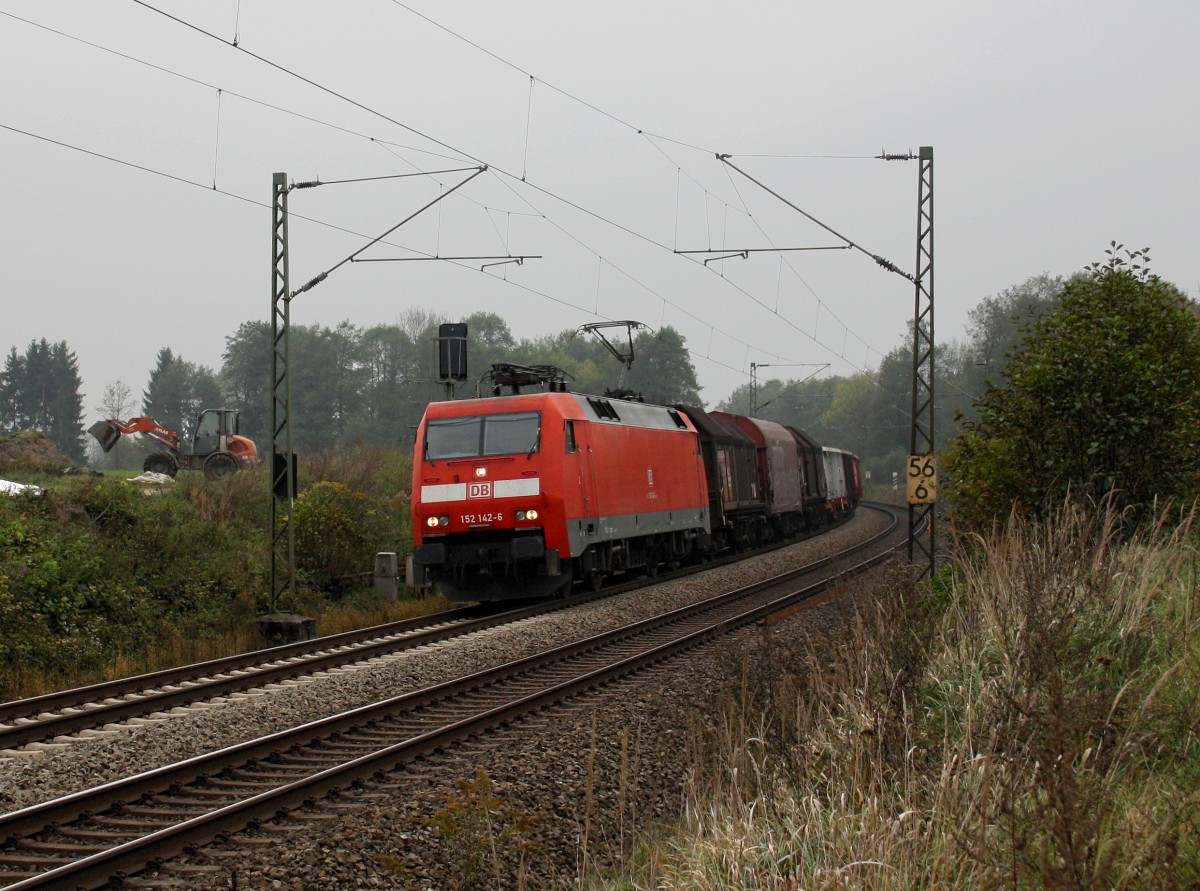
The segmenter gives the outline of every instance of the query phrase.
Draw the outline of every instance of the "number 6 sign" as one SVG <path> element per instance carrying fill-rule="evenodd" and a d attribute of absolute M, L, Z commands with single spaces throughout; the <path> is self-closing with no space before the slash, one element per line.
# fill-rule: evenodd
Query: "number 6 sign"
<path fill-rule="evenodd" d="M 937 503 L 938 476 L 935 456 L 931 454 L 924 455 L 910 455 L 908 459 L 907 478 L 907 501 L 908 505 L 929 504 Z"/>

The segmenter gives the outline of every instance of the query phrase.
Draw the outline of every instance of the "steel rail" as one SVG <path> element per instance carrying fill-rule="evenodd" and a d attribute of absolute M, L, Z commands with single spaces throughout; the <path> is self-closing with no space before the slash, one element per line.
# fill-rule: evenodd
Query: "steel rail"
<path fill-rule="evenodd" d="M 0 749 L 12 748 L 206 700 L 297 677 L 505 624 L 558 608 L 563 604 L 551 602 L 490 614 L 477 607 L 464 607 L 427 616 L 234 656 L 22 700 L 0 706 Z"/>
<path fill-rule="evenodd" d="M 191 664 L 35 696 L 0 704 L 0 723 L 6 723 L 19 718 L 144 691 L 149 689 L 201 679 L 228 672 L 251 668 L 261 664 L 288 659 L 310 652 L 316 648 L 333 648 L 345 646 L 374 637 L 416 629 L 435 621 L 452 621 L 468 615 L 473 608 L 467 607 L 425 616 L 295 643 L 260 649 Z"/>

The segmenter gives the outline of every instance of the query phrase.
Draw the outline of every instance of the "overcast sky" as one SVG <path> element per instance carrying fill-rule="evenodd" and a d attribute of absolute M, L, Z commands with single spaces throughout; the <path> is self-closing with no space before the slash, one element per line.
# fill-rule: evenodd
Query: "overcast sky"
<path fill-rule="evenodd" d="M 600 320 L 630 319 L 683 332 L 710 406 L 749 380 L 750 362 L 774 366 L 759 379 L 870 370 L 899 342 L 915 303 L 912 284 L 855 250 L 759 252 L 721 261 L 682 251 L 860 246 L 912 273 L 916 250 L 918 163 L 875 160 L 874 155 L 934 147 L 936 339 L 963 339 L 968 311 L 981 300 L 1043 272 L 1067 275 L 1100 258 L 1110 240 L 1152 249 L 1152 269 L 1196 298 L 1200 284 L 1197 163 L 1200 7 L 1196 0 L 939 2 L 567 2 L 228 0 L 0 0 L 0 287 L 3 309 L 0 348 L 23 351 L 31 339 L 66 340 L 78 356 L 89 419 L 95 418 L 105 385 L 121 379 L 140 396 L 159 348 L 219 369 L 225 339 L 242 321 L 271 318 L 271 174 L 324 182 L 425 172 L 433 175 L 328 186 L 290 193 L 292 288 L 299 288 L 470 175 L 455 168 L 490 168 L 360 257 L 521 255 L 540 258 L 481 270 L 486 261 L 347 263 L 291 304 L 294 324 L 392 323 L 415 307 L 456 319 L 480 310 L 501 314 L 517 337 L 538 336 Z M 831 234 L 717 159 L 717 153 L 838 234 Z"/>

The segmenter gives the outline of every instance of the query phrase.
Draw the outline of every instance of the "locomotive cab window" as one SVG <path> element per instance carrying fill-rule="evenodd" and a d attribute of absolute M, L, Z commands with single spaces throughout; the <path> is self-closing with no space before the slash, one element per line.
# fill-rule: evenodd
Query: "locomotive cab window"
<path fill-rule="evenodd" d="M 425 456 L 429 461 L 494 456 L 524 453 L 533 454 L 540 449 L 540 412 L 520 412 L 516 413 L 437 419 L 430 420 L 426 427 L 425 442 Z"/>

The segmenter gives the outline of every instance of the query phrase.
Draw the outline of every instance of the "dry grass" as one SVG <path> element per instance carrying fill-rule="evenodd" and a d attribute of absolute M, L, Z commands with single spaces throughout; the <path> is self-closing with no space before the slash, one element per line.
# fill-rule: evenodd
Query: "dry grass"
<path fill-rule="evenodd" d="M 367 602 L 360 601 L 327 605 L 318 613 L 318 627 L 320 635 L 329 635 L 416 617 L 462 606 L 450 602 L 439 596 L 391 601 L 373 598 Z"/>
<path fill-rule="evenodd" d="M 35 696 L 67 688 L 138 675 L 168 668 L 202 662 L 262 648 L 269 645 L 256 633 L 252 604 L 247 603 L 240 613 L 231 616 L 225 629 L 174 628 L 160 635 L 152 645 L 131 653 L 120 652 L 100 670 L 69 676 L 31 672 L 13 678 L 12 687 L 18 697 Z M 364 598 L 350 602 L 308 604 L 317 607 L 310 612 L 317 621 L 317 634 L 324 636 L 416 617 L 456 606 L 439 597 L 390 601 L 374 598 Z"/>
<path fill-rule="evenodd" d="M 786 652 L 764 641 L 739 657 L 737 679 L 722 692 L 722 719 L 716 732 L 698 744 L 686 818 L 675 835 L 646 843 L 625 875 L 597 880 L 596 887 L 651 889 L 990 888 L 1195 888 L 1200 882 L 1200 707 L 1200 602 L 1194 516 L 1176 516 L 1130 541 L 1117 538 L 1112 514 L 1069 508 L 1044 528 L 1001 531 L 960 553 L 954 580 L 932 594 L 895 577 L 862 596 L 846 641 L 815 641 Z"/>

